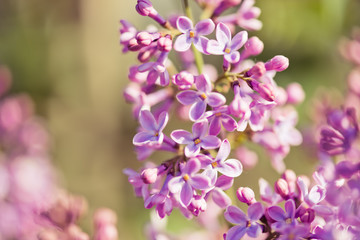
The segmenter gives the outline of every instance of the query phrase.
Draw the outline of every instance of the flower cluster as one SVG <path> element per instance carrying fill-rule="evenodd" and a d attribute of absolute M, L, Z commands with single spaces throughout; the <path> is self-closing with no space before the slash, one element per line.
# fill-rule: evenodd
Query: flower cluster
<path fill-rule="evenodd" d="M 81 214 L 85 213 L 86 201 L 80 197 L 74 197 L 67 194 L 58 186 L 54 167 L 52 165 L 50 155 L 50 138 L 42 120 L 34 114 L 33 101 L 26 95 L 22 94 L 6 96 L 6 92 L 10 89 L 12 79 L 10 71 L 4 66 L 0 66 L 0 144 L 1 148 L 0 161 L 0 239 L 39 239 L 43 240 L 62 239 L 78 239 L 85 240 L 90 239 L 88 235 L 82 231 L 76 223 Z M 94 216 L 95 226 L 94 240 L 117 239 L 116 218 L 111 210 L 103 209 Z"/>
<path fill-rule="evenodd" d="M 281 173 L 285 170 L 284 159 L 292 145 L 299 145 L 302 141 L 302 135 L 295 128 L 297 117 L 294 105 L 301 103 L 305 97 L 300 84 L 291 84 L 285 89 L 277 85 L 274 79 L 276 73 L 286 70 L 290 62 L 285 56 L 278 55 L 265 62 L 251 60 L 251 57 L 259 55 L 265 47 L 258 37 L 249 37 L 247 30 L 257 30 L 261 28 L 261 23 L 257 18 L 260 13 L 253 0 L 235 1 L 196 1 L 203 12 L 198 22 L 192 17 L 188 1 L 183 1 L 186 16 L 178 15 L 163 18 L 149 0 L 137 0 L 136 10 L 140 15 L 150 17 L 161 25 L 160 29 L 153 27 L 145 31 L 140 30 L 125 20 L 121 20 L 120 41 L 124 52 L 136 52 L 140 64 L 131 67 L 129 73 L 130 82 L 124 92 L 125 99 L 133 105 L 133 116 L 139 123 L 139 127 L 133 139 L 138 159 L 142 161 L 148 160 L 140 171 L 129 169 L 124 170 L 138 197 L 143 197 L 145 208 L 155 208 L 160 219 L 170 214 L 174 208 L 178 208 L 185 217 L 201 216 L 211 201 L 223 210 L 231 204 L 231 199 L 224 191 L 232 187 L 235 178 L 242 174 L 243 166 L 248 167 L 254 166 L 254 153 L 244 146 L 244 142 L 252 142 L 265 148 L 270 154 L 273 167 Z M 222 72 L 218 73 L 215 66 L 203 63 L 208 55 L 222 55 Z M 191 131 L 181 128 L 168 131 L 176 117 L 172 113 L 176 114 L 182 122 L 190 121 L 193 125 Z M 164 151 L 169 153 L 170 157 L 160 162 L 150 162 L 151 156 L 156 151 Z M 239 8 L 235 15 L 222 15 L 229 8 Z M 233 148 L 239 155 L 240 160 L 229 157 Z M 179 57 L 178 61 L 171 61 L 169 55 L 173 52 Z M 215 39 L 208 38 L 214 31 Z"/>

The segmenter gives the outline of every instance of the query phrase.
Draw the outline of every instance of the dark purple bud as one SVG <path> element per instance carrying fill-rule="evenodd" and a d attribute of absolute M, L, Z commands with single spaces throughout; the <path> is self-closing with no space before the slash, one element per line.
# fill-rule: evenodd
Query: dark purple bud
<path fill-rule="evenodd" d="M 285 181 L 287 180 L 282 179 L 278 179 L 275 183 L 274 189 L 276 193 L 277 193 L 282 197 L 285 199 L 287 199 L 289 195 L 289 187 L 287 182 Z"/>
<path fill-rule="evenodd" d="M 306 209 L 304 213 L 300 216 L 300 220 L 304 223 L 311 223 L 315 218 L 315 211 L 313 209 L 309 208 L 307 209 Z"/>
<path fill-rule="evenodd" d="M 167 36 L 159 38 L 158 42 L 157 43 L 158 50 L 162 51 L 163 52 L 170 52 L 172 48 L 172 41 L 170 35 L 167 35 Z"/>
<path fill-rule="evenodd" d="M 241 187 L 237 190 L 236 194 L 239 200 L 240 201 L 249 205 L 250 205 L 256 202 L 255 198 L 255 194 L 254 194 L 253 190 L 247 187 Z"/>
<path fill-rule="evenodd" d="M 336 165 L 336 171 L 337 175 L 338 175 L 345 178 L 351 178 L 353 174 L 359 171 L 358 166 L 358 164 L 355 164 L 349 161 L 342 161 Z"/>
<path fill-rule="evenodd" d="M 151 184 L 155 182 L 157 178 L 158 174 L 158 169 L 156 168 L 151 168 L 143 170 L 141 174 L 141 178 L 145 184 Z"/>
<path fill-rule="evenodd" d="M 274 70 L 278 72 L 279 72 L 283 71 L 287 69 L 289 65 L 289 60 L 287 57 L 280 55 L 278 55 L 274 57 L 269 61 L 265 63 L 266 70 Z"/>
<path fill-rule="evenodd" d="M 153 38 L 151 34 L 145 31 L 143 32 L 139 32 L 136 36 L 137 43 L 144 46 L 147 46 L 151 44 L 153 40 Z"/>
<path fill-rule="evenodd" d="M 137 38 L 132 38 L 134 39 L 129 40 L 128 45 L 128 49 L 131 51 L 139 51 L 137 50 L 141 49 L 142 46 L 138 44 L 137 40 L 135 39 Z"/>
<path fill-rule="evenodd" d="M 154 13 L 155 12 L 156 14 L 156 10 L 153 7 L 151 2 L 148 0 L 139 0 L 137 1 L 136 10 L 140 15 L 144 16 L 148 16 Z"/>
<path fill-rule="evenodd" d="M 253 37 L 249 38 L 247 42 L 246 42 L 244 46 L 244 50 L 242 53 L 243 55 L 250 56 L 254 56 L 258 55 L 263 51 L 264 47 L 264 45 L 262 41 L 257 37 Z"/>

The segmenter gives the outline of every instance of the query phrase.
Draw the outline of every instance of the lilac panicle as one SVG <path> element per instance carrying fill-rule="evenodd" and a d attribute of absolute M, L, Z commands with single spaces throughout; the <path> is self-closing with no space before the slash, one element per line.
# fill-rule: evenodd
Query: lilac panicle
<path fill-rule="evenodd" d="M 180 16 L 177 20 L 176 24 L 178 29 L 182 34 L 177 37 L 174 44 L 174 49 L 179 52 L 183 52 L 189 49 L 192 43 L 193 43 L 198 50 L 203 53 L 207 53 L 206 49 L 209 40 L 202 35 L 207 35 L 212 33 L 215 28 L 215 25 L 211 19 L 206 19 L 201 21 L 196 24 L 194 29 L 192 21 L 189 18 L 184 16 Z"/>
<path fill-rule="evenodd" d="M 152 113 L 148 110 L 141 110 L 139 116 L 139 120 L 143 130 L 135 135 L 133 139 L 133 144 L 137 146 L 147 145 L 152 146 L 157 146 L 161 145 L 164 139 L 164 135 L 162 132 L 166 125 L 168 121 L 168 113 L 166 112 L 161 113 L 159 117 L 158 121 L 156 121 Z"/>
<path fill-rule="evenodd" d="M 185 144 L 187 145 L 184 150 L 185 156 L 190 157 L 195 156 L 199 154 L 201 148 L 206 149 L 214 149 L 220 146 L 221 140 L 215 136 L 207 135 L 208 129 L 208 122 L 205 118 L 193 124 L 192 133 L 184 130 L 176 130 L 171 133 L 171 137 L 176 143 L 181 144 Z"/>
<path fill-rule="evenodd" d="M 212 87 L 211 83 L 206 76 L 203 74 L 195 78 L 195 84 L 198 91 L 190 90 L 186 90 L 179 93 L 176 96 L 179 102 L 185 105 L 192 105 L 190 109 L 189 116 L 192 121 L 195 121 L 201 118 L 204 114 L 206 110 L 206 106 L 208 105 L 212 107 L 219 107 L 225 104 L 226 100 L 224 96 L 220 93 L 212 92 Z"/>

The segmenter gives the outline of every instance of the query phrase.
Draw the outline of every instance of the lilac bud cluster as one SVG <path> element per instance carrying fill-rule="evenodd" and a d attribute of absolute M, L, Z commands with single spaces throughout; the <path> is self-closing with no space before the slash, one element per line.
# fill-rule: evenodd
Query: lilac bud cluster
<path fill-rule="evenodd" d="M 301 103 L 305 97 L 300 84 L 292 84 L 285 89 L 277 85 L 274 79 L 276 73 L 286 70 L 289 65 L 289 60 L 280 54 L 265 62 L 255 61 L 250 58 L 260 54 L 265 46 L 257 36 L 249 38 L 247 30 L 258 30 L 263 26 L 257 18 L 260 14 L 260 9 L 254 6 L 254 0 L 196 1 L 203 12 L 197 22 L 192 16 L 188 1 L 183 0 L 186 16 L 178 15 L 165 18 L 153 7 L 150 0 L 137 2 L 136 9 L 140 15 L 149 17 L 159 23 L 160 29 L 152 28 L 146 31 L 138 30 L 126 20 L 121 20 L 120 43 L 123 47 L 123 52 L 137 52 L 139 64 L 131 67 L 129 73 L 130 82 L 124 92 L 125 100 L 133 105 L 133 117 L 138 120 L 139 126 L 133 140 L 138 160 L 148 160 L 140 171 L 129 169 L 124 170 L 129 182 L 134 188 L 136 196 L 143 198 L 145 208 L 154 208 L 160 218 L 170 215 L 173 209 L 178 208 L 187 219 L 195 216 L 199 218 L 211 210 L 208 205 L 214 204 L 221 209 L 227 209 L 225 216 L 232 216 L 231 210 L 240 211 L 230 206 L 232 201 L 225 191 L 232 187 L 235 178 L 242 174 L 243 167 L 253 167 L 257 161 L 257 155 L 245 147 L 244 142 L 252 142 L 265 148 L 270 156 L 272 165 L 277 172 L 285 172 L 284 159 L 290 151 L 290 146 L 299 145 L 302 141 L 302 136 L 295 126 L 297 122 L 297 113 L 293 105 Z M 266 208 L 255 200 L 254 192 L 249 188 L 240 188 L 237 193 L 239 200 L 249 205 L 249 216 L 244 215 L 242 220 L 234 219 L 233 223 L 248 222 L 249 235 L 253 236 L 262 231 L 262 226 L 256 222 L 262 217 Z M 204 63 L 208 55 L 222 56 L 222 71 L 218 73 L 215 66 Z M 191 131 L 180 128 L 169 131 L 172 121 L 177 118 L 185 122 L 193 122 Z M 171 156 L 155 163 L 150 161 L 152 153 L 163 150 Z M 237 13 L 229 15 L 222 15 L 228 8 L 238 8 Z M 174 53 L 179 57 L 178 61 L 170 60 L 170 53 Z M 239 160 L 229 157 L 232 150 L 237 153 Z M 215 39 L 207 38 L 214 31 Z M 279 182 L 278 191 L 285 187 Z M 284 199 L 291 199 L 290 191 Z M 294 194 L 295 179 L 291 188 Z"/>
<path fill-rule="evenodd" d="M 54 167 L 52 165 L 50 155 L 50 138 L 42 120 L 34 112 L 33 103 L 29 96 L 23 94 L 13 95 L 6 95 L 12 80 L 10 71 L 5 66 L 0 66 L 0 145 L 1 149 L 0 158 L 0 239 L 29 239 L 52 240 L 59 239 L 68 240 L 72 239 L 83 240 L 90 239 L 89 235 L 83 232 L 77 224 L 77 220 L 86 210 L 86 201 L 81 197 L 72 196 L 66 193 L 58 186 Z M 103 209 L 95 217 L 95 233 L 94 240 L 117 240 L 116 217 L 112 211 Z"/>

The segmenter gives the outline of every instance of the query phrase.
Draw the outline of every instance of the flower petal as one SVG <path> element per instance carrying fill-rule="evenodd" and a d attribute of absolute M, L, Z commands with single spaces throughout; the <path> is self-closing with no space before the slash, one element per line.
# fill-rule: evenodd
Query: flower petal
<path fill-rule="evenodd" d="M 285 221 L 286 217 L 284 210 L 281 207 L 277 206 L 272 206 L 268 208 L 268 212 L 267 212 L 272 219 L 276 221 L 282 222 Z"/>
<path fill-rule="evenodd" d="M 157 125 L 154 117 L 152 113 L 148 110 L 141 110 L 139 116 L 139 121 L 142 127 L 147 130 L 150 131 L 157 131 Z"/>
<path fill-rule="evenodd" d="M 201 139 L 201 143 L 200 143 L 202 148 L 207 149 L 214 149 L 220 146 L 221 142 L 221 141 L 218 137 L 210 135 L 208 136 L 207 136 Z"/>
<path fill-rule="evenodd" d="M 198 174 L 197 174 L 190 178 L 190 183 L 194 189 L 204 190 L 210 187 L 210 180 L 207 176 Z"/>
<path fill-rule="evenodd" d="M 220 22 L 217 26 L 216 29 L 216 38 L 218 42 L 222 45 L 226 45 L 230 42 L 231 38 L 231 34 L 230 30 L 225 24 Z"/>
<path fill-rule="evenodd" d="M 133 139 L 133 144 L 136 146 L 141 146 L 147 144 L 151 141 L 155 141 L 158 139 L 154 137 L 154 135 L 148 132 L 140 132 L 136 134 Z"/>
<path fill-rule="evenodd" d="M 158 118 L 157 130 L 160 132 L 162 132 L 166 125 L 169 119 L 169 117 L 168 112 L 165 111 L 161 113 L 160 114 Z"/>
<path fill-rule="evenodd" d="M 296 208 L 294 200 L 290 199 L 285 202 L 285 209 L 287 217 L 291 218 L 292 220 L 295 216 Z"/>
<path fill-rule="evenodd" d="M 191 175 L 198 172 L 200 170 L 201 166 L 201 164 L 199 160 L 195 158 L 190 159 L 188 162 L 187 162 L 185 166 L 182 170 L 182 173 L 185 173 Z"/>
<path fill-rule="evenodd" d="M 218 107 L 225 104 L 226 100 L 226 99 L 223 95 L 219 93 L 212 92 L 208 94 L 208 104 L 212 107 Z"/>
<path fill-rule="evenodd" d="M 178 18 L 176 22 L 176 25 L 179 31 L 183 33 L 187 32 L 189 30 L 193 29 L 193 24 L 191 20 L 187 17 L 183 16 L 182 16 L 178 17 Z"/>
<path fill-rule="evenodd" d="M 231 147 L 229 142 L 226 138 L 225 140 L 222 141 L 224 142 L 222 142 L 217 155 L 215 159 L 217 161 L 222 161 L 227 160 L 225 159 L 229 156 L 231 149 Z"/>
<path fill-rule="evenodd" d="M 211 92 L 212 88 L 210 80 L 203 74 L 199 75 L 200 76 L 195 77 L 195 83 L 196 87 L 200 92 L 207 93 Z"/>
<path fill-rule="evenodd" d="M 184 105 L 188 105 L 192 104 L 196 102 L 198 98 L 197 92 L 192 90 L 186 90 L 177 94 L 176 97 L 179 102 Z"/>
<path fill-rule="evenodd" d="M 203 101 L 199 101 L 195 103 L 191 106 L 189 113 L 189 116 L 190 120 L 195 121 L 201 118 L 203 115 L 206 109 L 206 105 L 208 105 Z"/>
<path fill-rule="evenodd" d="M 255 223 L 256 224 L 253 224 L 248 228 L 246 232 L 249 237 L 254 238 L 258 237 L 262 231 L 262 229 L 259 224 Z"/>
<path fill-rule="evenodd" d="M 196 144 L 192 142 L 192 143 L 189 144 L 185 147 L 184 152 L 186 157 L 193 157 L 199 154 L 200 150 L 200 148 L 199 144 Z"/>
<path fill-rule="evenodd" d="M 229 196 L 223 191 L 219 188 L 214 188 L 212 191 L 212 199 L 218 206 L 222 208 L 226 208 L 227 206 L 231 205 L 231 200 Z"/>
<path fill-rule="evenodd" d="M 180 192 L 183 187 L 184 183 L 184 181 L 182 177 L 180 176 L 176 177 L 173 177 L 173 178 L 169 180 L 168 185 L 169 191 L 173 193 L 177 193 Z"/>
<path fill-rule="evenodd" d="M 218 171 L 223 174 L 229 177 L 237 177 L 241 175 L 242 171 L 242 166 L 241 162 L 235 159 L 229 159 L 225 161 L 225 162 L 218 166 Z"/>
<path fill-rule="evenodd" d="M 223 55 L 224 53 L 224 51 L 225 45 L 219 43 L 215 40 L 209 40 L 209 42 L 208 42 L 206 51 L 211 54 L 216 55 Z"/>
<path fill-rule="evenodd" d="M 214 117 L 210 123 L 209 128 L 209 135 L 213 135 L 215 136 L 219 134 L 221 130 L 221 119 L 220 121 L 219 117 Z"/>
<path fill-rule="evenodd" d="M 205 119 L 202 120 L 197 122 L 193 124 L 192 129 L 194 139 L 195 138 L 201 138 L 206 135 L 208 128 L 208 121 Z"/>
<path fill-rule="evenodd" d="M 143 64 L 142 64 L 136 69 L 140 72 L 144 72 L 149 70 L 153 67 L 154 63 L 155 62 L 148 62 Z"/>
<path fill-rule="evenodd" d="M 232 205 L 232 206 L 227 207 L 227 208 L 224 214 L 225 219 L 231 223 L 236 224 L 237 224 L 240 226 L 246 227 L 245 226 L 248 219 L 246 215 L 242 210 L 237 207 Z"/>
<path fill-rule="evenodd" d="M 233 118 L 229 116 L 224 114 L 223 116 L 222 114 L 221 121 L 223 126 L 226 130 L 230 132 L 234 131 L 237 127 L 237 123 Z"/>
<path fill-rule="evenodd" d="M 193 139 L 192 134 L 187 131 L 183 130 L 174 130 L 170 135 L 170 136 L 176 143 L 181 144 L 188 144 L 193 142 Z"/>
<path fill-rule="evenodd" d="M 165 70 L 164 72 L 160 74 L 160 86 L 167 86 L 169 83 L 170 82 L 169 75 L 168 71 Z"/>
<path fill-rule="evenodd" d="M 219 177 L 216 182 L 215 186 L 223 190 L 227 190 L 228 189 L 233 185 L 234 179 L 230 177 L 223 175 Z"/>
<path fill-rule="evenodd" d="M 195 28 L 196 34 L 201 35 L 206 35 L 210 34 L 214 31 L 215 27 L 215 26 L 214 22 L 210 19 L 206 19 L 199 21 L 195 26 Z"/>
<path fill-rule="evenodd" d="M 238 240 L 242 238 L 245 234 L 247 230 L 244 226 L 235 226 L 231 228 L 230 228 L 228 232 L 227 231 L 226 240 Z"/>
<path fill-rule="evenodd" d="M 180 34 L 175 41 L 174 45 L 174 49 L 179 52 L 183 52 L 188 50 L 190 48 L 191 44 L 192 41 L 185 35 L 187 34 Z"/>
<path fill-rule="evenodd" d="M 210 54 L 207 52 L 207 48 L 209 40 L 208 38 L 201 36 L 199 37 L 193 40 L 195 41 L 193 42 L 197 50 L 201 51 L 199 52 L 206 54 Z"/>
<path fill-rule="evenodd" d="M 229 54 L 225 54 L 224 56 L 224 59 L 230 63 L 234 63 L 232 64 L 239 62 L 240 58 L 240 53 L 238 51 L 234 51 Z"/>
<path fill-rule="evenodd" d="M 190 204 L 191 200 L 193 197 L 193 190 L 190 184 L 189 183 L 185 183 L 182 188 L 180 194 L 180 199 L 181 203 L 185 206 L 188 206 Z"/>
<path fill-rule="evenodd" d="M 148 74 L 147 79 L 147 83 L 150 85 L 155 84 L 157 80 L 159 77 L 159 72 L 154 69 L 152 69 Z"/>
<path fill-rule="evenodd" d="M 263 205 L 259 202 L 257 202 L 249 206 L 248 210 L 248 214 L 249 218 L 253 221 L 259 220 L 261 218 L 265 211 Z"/>
<path fill-rule="evenodd" d="M 231 49 L 232 51 L 236 51 L 242 47 L 245 44 L 248 39 L 248 33 L 246 31 L 242 31 L 238 33 L 233 37 L 233 38 L 231 42 Z"/>

